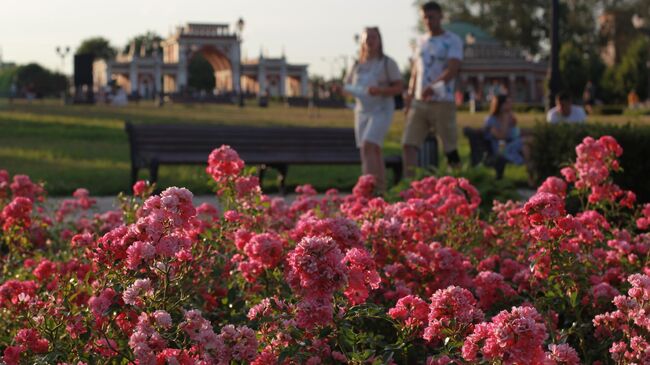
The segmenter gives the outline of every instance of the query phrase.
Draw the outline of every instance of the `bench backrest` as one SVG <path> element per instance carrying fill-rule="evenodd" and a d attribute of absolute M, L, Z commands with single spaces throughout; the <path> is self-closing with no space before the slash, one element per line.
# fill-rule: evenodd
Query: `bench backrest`
<path fill-rule="evenodd" d="M 244 160 L 252 162 L 264 161 L 271 154 L 278 159 L 299 162 L 303 160 L 354 160 L 359 158 L 359 153 L 356 147 L 353 128 L 268 127 L 233 126 L 215 125 L 183 124 L 134 124 L 127 122 L 125 128 L 129 136 L 133 160 L 146 159 L 150 156 L 164 153 L 191 156 L 204 156 L 206 161 L 210 151 L 226 143 L 236 150 Z"/>

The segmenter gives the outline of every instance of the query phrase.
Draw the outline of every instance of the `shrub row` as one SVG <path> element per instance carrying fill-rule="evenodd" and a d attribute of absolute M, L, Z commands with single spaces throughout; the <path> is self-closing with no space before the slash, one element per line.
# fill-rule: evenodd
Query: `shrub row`
<path fill-rule="evenodd" d="M 605 135 L 611 135 L 618 141 L 625 151 L 620 160 L 622 171 L 616 175 L 615 180 L 622 188 L 634 191 L 641 202 L 650 202 L 650 185 L 648 179 L 650 168 L 650 126 L 628 124 L 624 125 L 599 124 L 565 125 L 551 125 L 544 123 L 537 123 L 534 129 L 534 140 L 531 150 L 531 157 L 534 170 L 534 175 L 537 181 L 542 181 L 545 177 L 558 175 L 561 168 L 569 164 L 576 156 L 575 146 L 585 137 L 589 135 L 595 138 Z"/>

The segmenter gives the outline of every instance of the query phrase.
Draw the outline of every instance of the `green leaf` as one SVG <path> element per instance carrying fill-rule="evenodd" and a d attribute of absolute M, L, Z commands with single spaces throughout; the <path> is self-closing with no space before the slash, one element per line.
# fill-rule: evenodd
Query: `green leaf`
<path fill-rule="evenodd" d="M 578 291 L 576 290 L 577 291 L 572 291 L 569 297 L 570 304 L 572 308 L 576 308 L 577 304 L 578 295 Z"/>
<path fill-rule="evenodd" d="M 319 336 L 321 338 L 327 337 L 332 332 L 332 328 L 328 326 L 329 327 L 325 327 L 320 331 Z"/>

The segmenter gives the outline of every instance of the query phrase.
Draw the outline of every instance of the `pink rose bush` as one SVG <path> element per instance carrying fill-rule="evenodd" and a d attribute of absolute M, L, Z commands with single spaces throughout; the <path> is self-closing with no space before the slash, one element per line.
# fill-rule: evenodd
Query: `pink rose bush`
<path fill-rule="evenodd" d="M 374 195 L 375 183 L 371 176 L 362 176 L 349 196 L 331 189 L 321 196 L 309 185 L 298 187 L 293 202 L 262 195 L 257 178 L 231 147 L 223 146 L 210 153 L 206 170 L 216 187 L 218 201 L 195 206 L 191 191 L 173 186 L 155 195 L 155 186 L 141 180 L 133 186 L 132 196 L 120 195 L 120 209 L 99 214 L 88 190 L 80 188 L 56 207 L 48 206 L 44 187 L 27 177 L 0 170 L 0 363 L 7 364 L 273 364 L 611 364 L 650 364 L 650 204 L 637 205 L 635 195 L 614 184 L 611 173 L 620 169 L 617 158 L 624 152 L 615 140 L 608 136 L 597 139 L 588 137 L 576 148 L 577 162 L 563 169 L 560 177 L 549 177 L 526 202 L 494 202 L 491 211 L 480 211 L 481 196 L 466 178 L 428 177 L 411 183 L 396 202 Z"/>

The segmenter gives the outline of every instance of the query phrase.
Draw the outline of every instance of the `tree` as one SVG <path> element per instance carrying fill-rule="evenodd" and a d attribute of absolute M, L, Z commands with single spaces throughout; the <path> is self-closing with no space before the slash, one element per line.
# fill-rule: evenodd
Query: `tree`
<path fill-rule="evenodd" d="M 214 70 L 212 66 L 201 53 L 197 52 L 191 59 L 188 66 L 188 85 L 191 89 L 198 90 L 204 90 L 210 93 L 215 87 L 215 81 Z"/>
<path fill-rule="evenodd" d="M 135 44 L 135 51 L 138 55 L 143 44 L 145 48 L 145 53 L 148 57 L 153 53 L 154 49 L 160 48 L 160 44 L 163 39 L 160 35 L 153 31 L 147 31 L 146 33 L 132 37 L 124 48 L 123 53 L 129 53 L 131 49 L 132 44 Z"/>
<path fill-rule="evenodd" d="M 591 49 L 583 52 L 583 57 L 586 64 L 586 68 L 587 80 L 592 82 L 595 89 L 595 93 L 594 97 L 597 99 L 602 100 L 603 96 L 603 88 L 602 83 L 603 76 L 606 70 L 606 66 L 602 60 L 599 54 L 597 49 Z"/>
<path fill-rule="evenodd" d="M 34 92 L 38 96 L 57 96 L 66 90 L 68 85 L 68 81 L 64 74 L 54 73 L 35 63 L 31 63 L 23 66 L 19 66 L 16 72 L 16 82 L 19 89 L 28 89 Z"/>
<path fill-rule="evenodd" d="M 569 91 L 575 99 L 580 99 L 585 85 L 589 78 L 589 67 L 586 59 L 581 51 L 571 43 L 568 42 L 563 44 L 560 50 L 559 59 L 560 72 L 562 87 L 565 90 Z"/>
<path fill-rule="evenodd" d="M 511 1 L 507 0 L 470 0 L 462 2 L 454 0 L 440 0 L 439 3 L 443 9 L 446 19 L 453 21 L 464 21 L 480 27 L 510 47 L 517 47 L 531 54 L 538 54 L 541 49 L 542 40 L 548 37 L 548 17 L 550 10 L 546 0 Z M 419 6 L 427 0 L 416 0 L 415 4 Z M 419 23 L 419 30 L 423 29 Z"/>
<path fill-rule="evenodd" d="M 111 46 L 110 42 L 105 38 L 99 36 L 86 39 L 80 44 L 75 53 L 76 54 L 93 54 L 96 59 L 104 59 L 108 60 L 114 58 L 117 52 L 115 48 Z"/>
<path fill-rule="evenodd" d="M 601 84 L 601 89 L 600 94 L 605 103 L 611 103 L 623 101 L 624 97 L 621 92 L 621 89 L 618 84 L 617 77 L 617 69 L 614 67 L 608 67 L 603 74 L 600 84 Z"/>
<path fill-rule="evenodd" d="M 559 35 L 561 42 L 569 42 L 583 52 L 587 52 L 595 47 L 598 42 L 598 32 L 596 19 L 597 15 L 595 9 L 599 6 L 598 4 L 602 0 L 582 0 L 578 1 L 560 1 Z"/>
<path fill-rule="evenodd" d="M 647 63 L 650 58 L 648 49 L 650 45 L 648 41 L 645 37 L 641 37 L 632 41 L 622 58 L 620 63 L 608 68 L 603 75 L 602 82 L 602 88 L 607 102 L 624 102 L 628 93 L 633 90 L 638 94 L 641 99 L 648 97 L 649 90 L 648 89 L 649 75 Z"/>
<path fill-rule="evenodd" d="M 10 94 L 11 85 L 15 80 L 17 69 L 17 67 L 8 67 L 0 69 L 0 95 L 6 96 Z"/>
<path fill-rule="evenodd" d="M 547 44 L 550 33 L 550 3 L 546 0 L 513 1 L 509 0 L 437 0 L 443 9 L 446 19 L 453 21 L 464 21 L 480 27 L 510 47 L 517 47 L 532 55 L 545 55 L 547 51 Z M 560 2 L 560 40 L 566 42 L 572 42 L 583 52 L 599 48 L 599 25 L 596 20 L 603 10 L 627 13 L 631 11 L 650 20 L 650 2 L 646 0 L 564 0 Z M 630 16 L 624 15 L 628 17 L 620 22 L 622 30 L 617 29 L 617 36 L 625 40 L 633 38 L 634 31 L 631 26 Z M 428 0 L 415 0 L 414 4 L 418 6 Z M 418 30 L 423 29 L 418 16 Z"/>
<path fill-rule="evenodd" d="M 648 72 L 647 63 L 650 59 L 648 50 L 650 43 L 645 37 L 640 37 L 632 42 L 623 56 L 621 62 L 617 67 L 616 74 L 616 81 L 620 88 L 620 93 L 624 95 L 633 90 L 638 94 L 641 99 L 645 99 L 648 95 Z"/>

